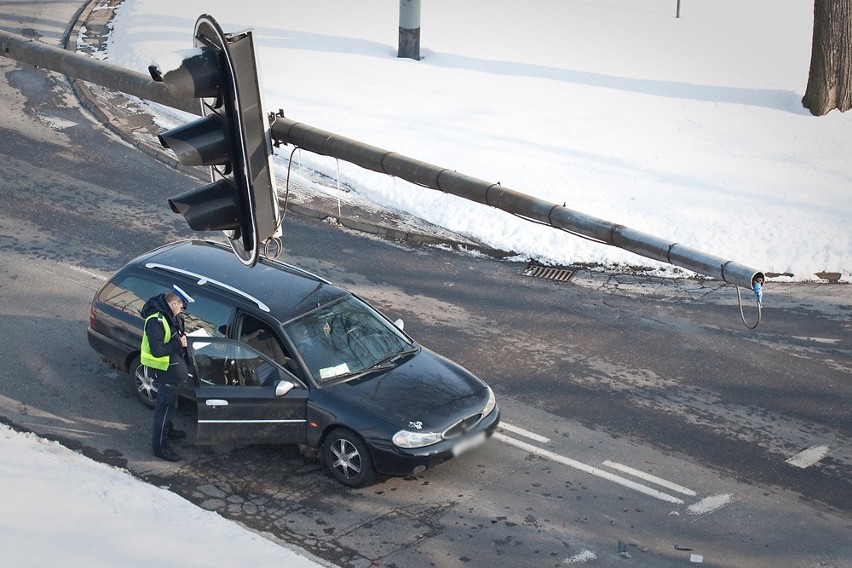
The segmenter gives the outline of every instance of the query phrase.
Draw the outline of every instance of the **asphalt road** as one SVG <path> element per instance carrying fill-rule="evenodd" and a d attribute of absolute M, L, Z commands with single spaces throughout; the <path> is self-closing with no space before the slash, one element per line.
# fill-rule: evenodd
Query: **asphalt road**
<path fill-rule="evenodd" d="M 127 379 L 104 365 L 85 343 L 87 308 L 99 283 L 128 259 L 157 245 L 192 235 L 164 201 L 198 182 L 125 143 L 82 107 L 66 79 L 0 58 L 0 137 L 0 199 L 0 330 L 0 420 L 63 442 L 101 461 L 117 465 L 274 538 L 294 543 L 339 566 L 552 566 L 583 562 L 599 565 L 675 566 L 698 558 L 712 566 L 851 566 L 852 553 L 852 303 L 848 285 L 772 284 L 767 287 L 763 322 L 754 332 L 741 325 L 733 288 L 699 281 L 668 282 L 640 276 L 578 272 L 568 284 L 523 277 L 524 265 L 443 248 L 391 242 L 297 215 L 287 216 L 284 259 L 346 286 L 375 303 L 425 345 L 465 365 L 495 387 L 507 425 L 494 440 L 476 452 L 422 475 L 389 480 L 361 491 L 334 484 L 315 460 L 287 448 L 251 447 L 182 447 L 185 461 L 171 465 L 152 458 L 147 444 L 150 413 L 134 400 Z M 81 7 L 79 2 L 0 3 L 0 28 L 59 45 Z M 191 433 L 195 409 L 184 403 L 178 418 Z"/>

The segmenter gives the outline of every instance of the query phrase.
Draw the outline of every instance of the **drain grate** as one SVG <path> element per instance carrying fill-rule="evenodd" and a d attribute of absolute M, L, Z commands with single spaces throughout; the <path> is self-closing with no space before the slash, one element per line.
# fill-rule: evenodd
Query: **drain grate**
<path fill-rule="evenodd" d="M 570 268 L 545 266 L 537 263 L 530 262 L 522 273 L 527 276 L 541 278 L 555 281 L 566 282 L 570 280 L 575 273 L 575 270 Z"/>

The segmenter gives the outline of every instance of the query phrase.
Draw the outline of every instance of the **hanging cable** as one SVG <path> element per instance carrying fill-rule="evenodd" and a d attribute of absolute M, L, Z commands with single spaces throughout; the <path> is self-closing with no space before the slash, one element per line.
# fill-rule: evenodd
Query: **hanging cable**
<path fill-rule="evenodd" d="M 341 191 L 340 176 L 339 159 L 335 157 L 337 168 L 337 187 L 338 191 L 337 194 L 338 216 L 338 220 L 340 220 L 342 216 L 341 207 L 341 196 L 340 198 Z"/>
<path fill-rule="evenodd" d="M 271 259 L 277 258 L 283 250 L 283 243 L 281 237 L 273 237 L 264 242 L 264 256 Z M 286 216 L 289 196 L 290 184 L 290 173 L 294 152 L 300 148 L 297 146 L 292 150 L 289 158 L 285 186 L 284 205 L 279 226 L 283 229 L 283 223 Z"/>
<path fill-rule="evenodd" d="M 293 150 L 292 150 L 288 161 L 288 165 L 285 185 L 284 208 L 282 214 L 282 224 L 283 226 L 283 221 L 286 216 L 290 185 L 290 174 L 293 158 L 296 151 L 301 148 L 298 146 L 294 146 Z"/>
<path fill-rule="evenodd" d="M 757 319 L 754 325 L 750 325 L 746 322 L 740 290 L 740 286 L 736 286 L 739 308 L 742 322 L 750 329 L 755 329 L 759 324 L 761 320 L 763 291 L 762 290 L 762 282 L 758 280 L 755 280 L 752 290 L 757 304 Z"/>
<path fill-rule="evenodd" d="M 269 259 L 276 259 L 280 255 L 283 250 L 283 243 L 279 237 L 273 237 L 264 242 L 264 256 Z M 270 248 L 274 245 L 274 249 Z"/>

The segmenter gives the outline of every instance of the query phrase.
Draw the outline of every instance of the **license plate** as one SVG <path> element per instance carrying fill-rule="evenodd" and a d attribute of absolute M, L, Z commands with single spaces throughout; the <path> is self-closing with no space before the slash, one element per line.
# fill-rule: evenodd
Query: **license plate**
<path fill-rule="evenodd" d="M 484 443 L 486 439 L 486 435 L 484 431 L 463 439 L 453 445 L 452 452 L 454 456 L 458 456 L 467 451 Z"/>

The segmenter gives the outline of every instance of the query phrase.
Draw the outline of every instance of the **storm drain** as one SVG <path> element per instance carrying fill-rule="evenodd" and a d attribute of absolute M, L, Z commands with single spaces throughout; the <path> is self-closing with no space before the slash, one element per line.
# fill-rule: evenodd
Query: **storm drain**
<path fill-rule="evenodd" d="M 575 273 L 575 270 L 570 268 L 546 266 L 536 263 L 530 262 L 522 273 L 527 276 L 557 281 L 566 282 L 570 280 Z"/>

